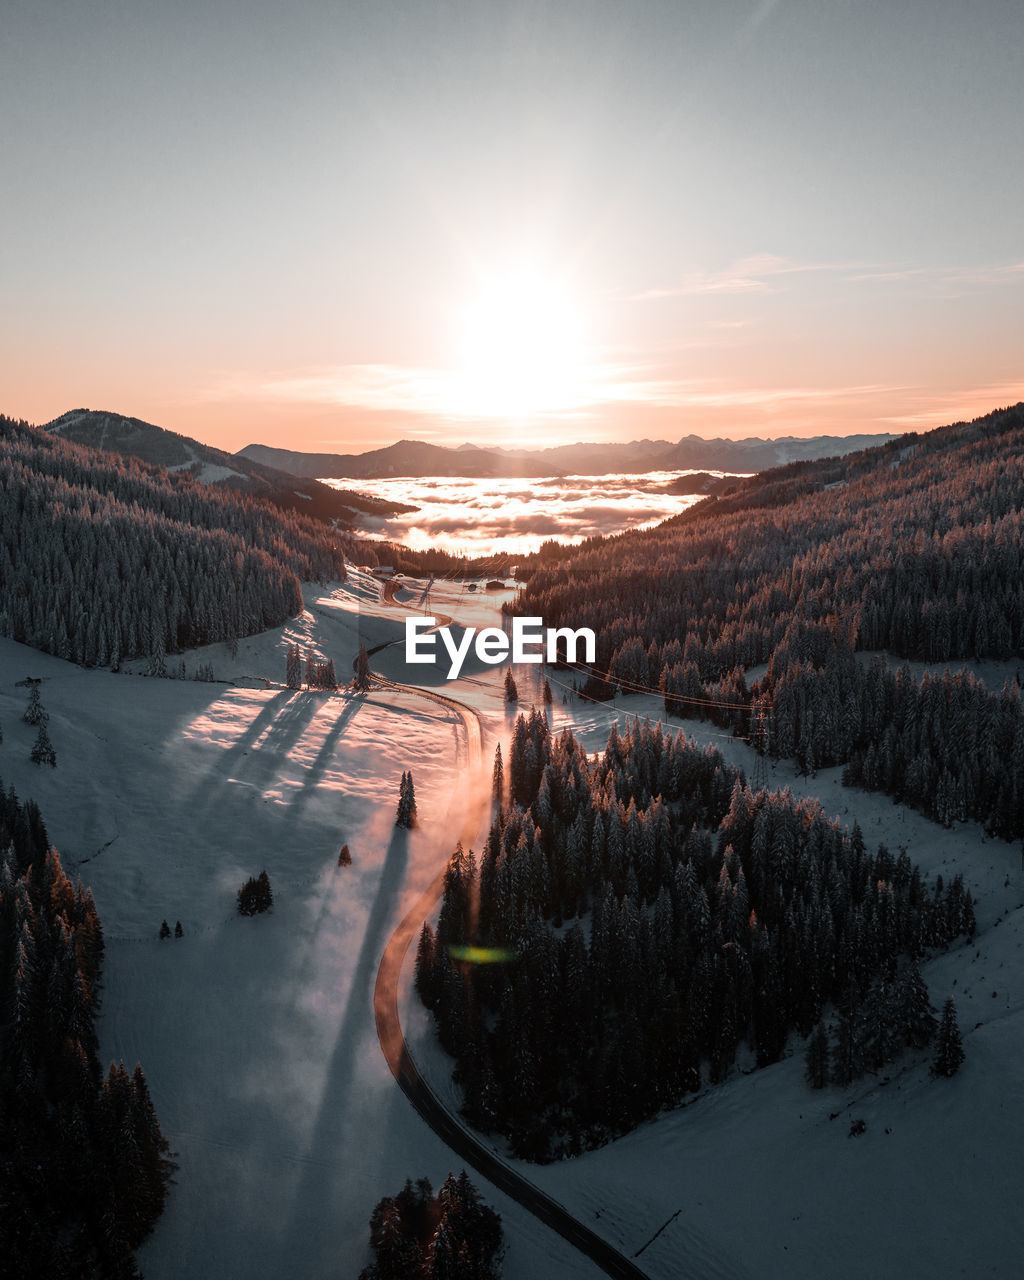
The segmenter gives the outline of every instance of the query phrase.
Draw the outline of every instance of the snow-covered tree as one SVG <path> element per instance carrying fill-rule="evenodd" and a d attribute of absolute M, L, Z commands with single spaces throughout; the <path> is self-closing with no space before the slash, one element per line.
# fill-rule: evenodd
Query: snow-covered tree
<path fill-rule="evenodd" d="M 290 644 L 287 649 L 286 668 L 286 687 L 294 689 L 302 689 L 302 660 L 298 644 Z"/>
<path fill-rule="evenodd" d="M 356 691 L 364 692 L 370 688 L 371 682 L 371 672 L 368 655 L 364 644 L 360 644 L 355 666 L 355 672 L 353 682 L 353 687 Z"/>
<path fill-rule="evenodd" d="M 396 813 L 396 826 L 409 829 L 416 825 L 417 813 L 413 776 L 411 771 L 407 772 L 403 771 L 400 783 L 398 803 Z"/>
<path fill-rule="evenodd" d="M 250 877 L 238 891 L 237 896 L 239 914 L 249 916 L 265 912 L 271 908 L 273 901 L 269 878 L 264 869 L 257 878 Z"/>
<path fill-rule="evenodd" d="M 47 723 L 48 715 L 42 705 L 39 685 L 34 683 L 31 687 L 27 706 L 23 716 L 24 722 L 32 726 L 36 726 Z"/>
<path fill-rule="evenodd" d="M 39 722 L 37 736 L 30 753 L 30 758 L 32 762 L 38 765 L 48 764 L 52 767 L 56 767 L 56 754 L 49 737 L 45 720 Z"/>
<path fill-rule="evenodd" d="M 496 807 L 500 809 L 504 796 L 504 773 L 500 741 L 496 746 L 492 776 L 492 799 Z"/>

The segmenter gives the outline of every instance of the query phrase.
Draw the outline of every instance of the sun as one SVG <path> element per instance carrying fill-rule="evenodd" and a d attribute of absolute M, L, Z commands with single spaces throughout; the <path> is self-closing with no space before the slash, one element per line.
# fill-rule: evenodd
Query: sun
<path fill-rule="evenodd" d="M 465 412 L 498 418 L 521 419 L 569 411 L 583 403 L 584 328 L 581 311 L 562 284 L 537 273 L 521 272 L 488 280 L 465 313 L 462 326 L 460 392 Z"/>

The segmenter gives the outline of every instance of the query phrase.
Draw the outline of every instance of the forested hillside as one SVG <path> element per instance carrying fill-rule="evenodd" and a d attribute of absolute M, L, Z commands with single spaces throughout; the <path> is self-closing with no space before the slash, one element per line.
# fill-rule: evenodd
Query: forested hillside
<path fill-rule="evenodd" d="M 0 635 L 86 665 L 114 665 L 130 657 L 162 654 L 215 641 L 231 641 L 279 624 L 301 608 L 300 580 L 327 580 L 345 577 L 345 554 L 358 544 L 323 523 L 238 494 L 200 485 L 188 476 L 171 476 L 161 469 L 63 441 L 26 423 L 0 417 Z M 360 560 L 375 563 L 374 549 L 359 544 Z"/>
<path fill-rule="evenodd" d="M 468 1118 L 478 1127 L 506 1133 L 519 1155 L 542 1160 L 600 1144 L 729 1072 L 742 1041 L 749 1044 L 760 1067 L 780 1059 L 791 1031 L 809 1036 L 828 1006 L 839 1010 L 838 1042 L 827 1071 L 841 1085 L 929 1041 L 935 1022 L 915 957 L 975 932 L 973 904 L 960 878 L 928 885 L 905 853 L 867 849 L 859 828 L 844 832 L 814 801 L 796 802 L 788 792 L 753 794 L 720 754 L 640 724 L 621 737 L 614 728 L 603 756 L 592 761 L 568 731 L 553 738 L 542 714 L 517 719 L 510 755 L 508 789 L 496 768 L 496 790 L 502 800 L 481 860 L 459 849 L 449 864 L 436 932 L 424 925 L 417 957 L 416 988 L 436 1018 L 442 1045 L 456 1058 Z M 488 949 L 496 964 L 463 964 L 467 944 Z"/>
<path fill-rule="evenodd" d="M 185 471 L 204 484 L 228 488 L 264 499 L 273 505 L 351 529 L 356 511 L 382 516 L 414 509 L 349 490 L 337 490 L 310 478 L 305 479 L 212 447 L 201 442 L 132 417 L 101 411 L 77 408 L 44 425 L 44 430 L 69 442 L 101 449 L 165 468 L 170 472 Z"/>
<path fill-rule="evenodd" d="M 1013 659 L 1024 653 L 1024 405 L 974 421 L 899 440 L 846 458 L 788 466 L 736 483 L 733 490 L 651 530 L 566 549 L 546 548 L 524 571 L 530 582 L 513 609 L 554 625 L 593 626 L 598 638 L 598 664 L 582 673 L 586 695 L 605 698 L 615 689 L 661 691 L 668 712 L 710 718 L 747 737 L 768 753 L 794 757 L 804 769 L 849 762 L 849 779 L 902 797 L 944 822 L 972 816 L 1006 839 L 1024 834 L 1024 717 L 1016 681 L 996 695 L 965 674 L 915 683 L 909 671 L 869 665 L 854 656 L 858 650 L 884 650 L 898 658 L 956 664 L 969 659 Z M 757 683 L 748 682 L 747 671 L 762 663 L 768 669 Z"/>
<path fill-rule="evenodd" d="M 142 1068 L 111 1064 L 104 1080 L 97 1052 L 95 1021 L 99 1006 L 103 935 L 91 892 L 70 883 L 48 838 L 38 807 L 0 789 L 0 1082 L 0 1217 L 4 1276 L 12 1280 L 88 1280 L 92 1277 L 125 1280 L 138 1275 L 132 1252 L 150 1232 L 161 1214 L 174 1167 L 152 1104 Z"/>

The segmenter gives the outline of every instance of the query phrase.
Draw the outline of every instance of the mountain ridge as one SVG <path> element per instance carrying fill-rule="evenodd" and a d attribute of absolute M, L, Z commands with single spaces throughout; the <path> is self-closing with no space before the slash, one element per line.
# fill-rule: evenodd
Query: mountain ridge
<path fill-rule="evenodd" d="M 675 442 L 646 439 L 621 443 L 575 443 L 534 450 L 496 445 L 486 449 L 468 443 L 452 448 L 420 441 L 401 440 L 387 446 L 357 454 L 311 453 L 252 443 L 230 456 L 256 461 L 304 477 L 372 479 L 450 475 L 472 478 L 503 476 L 531 477 L 689 470 L 711 470 L 748 473 L 795 462 L 842 456 L 897 439 L 892 433 L 833 436 L 726 439 L 706 439 L 690 434 Z"/>
<path fill-rule="evenodd" d="M 234 455 L 141 419 L 108 411 L 80 408 L 68 411 L 40 428 L 73 444 L 87 445 L 165 468 L 169 473 L 188 472 L 200 483 L 235 488 L 267 500 L 282 509 L 292 510 L 321 519 L 334 520 L 348 529 L 354 525 L 356 511 L 380 516 L 413 510 L 408 506 L 320 484 L 314 477 L 303 477 L 239 455 Z"/>
<path fill-rule="evenodd" d="M 422 441 L 400 440 L 391 445 L 357 454 L 313 453 L 278 448 L 257 443 L 249 444 L 233 456 L 255 461 L 304 477 L 368 479 L 416 476 L 450 475 L 478 478 L 502 476 L 550 476 L 550 468 L 531 460 L 525 473 L 517 462 L 497 450 L 450 448 Z"/>

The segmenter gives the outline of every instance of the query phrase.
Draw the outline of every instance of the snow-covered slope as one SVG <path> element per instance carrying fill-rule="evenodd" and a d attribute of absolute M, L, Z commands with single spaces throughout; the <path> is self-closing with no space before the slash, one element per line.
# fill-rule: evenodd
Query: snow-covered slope
<path fill-rule="evenodd" d="M 936 955 L 922 968 L 936 1006 L 954 994 L 968 1060 L 954 1080 L 931 1080 L 928 1054 L 909 1054 L 878 1077 L 868 1076 L 845 1090 L 811 1091 L 803 1081 L 803 1041 L 792 1037 L 789 1057 L 762 1072 L 743 1061 L 727 1083 L 598 1151 L 544 1168 L 510 1161 L 592 1227 L 602 1232 L 655 1279 L 710 1280 L 865 1280 L 868 1276 L 903 1280 L 1014 1275 L 1024 1246 L 1024 1224 L 1018 1206 L 1024 1127 L 1024 1085 L 1018 1065 L 1024 1055 L 1024 879 L 1020 851 L 964 823 L 948 831 L 882 796 L 842 788 L 838 768 L 800 779 L 789 763 L 774 765 L 770 785 L 817 797 L 846 824 L 859 820 L 870 848 L 883 840 L 894 852 L 903 846 L 929 876 L 963 873 L 976 902 L 979 932 L 974 942 Z M 751 774 L 754 756 L 746 745 L 701 722 L 666 719 L 659 698 L 626 697 L 606 706 L 574 699 L 562 707 L 557 686 L 553 728 L 572 727 L 592 751 L 603 748 L 612 720 L 644 714 L 714 745 Z M 406 968 L 405 1014 L 413 1056 L 421 1070 L 457 1107 L 459 1092 L 450 1082 L 451 1061 L 437 1046 L 426 1015 L 411 992 L 411 966 Z M 855 1119 L 867 1124 L 861 1136 L 849 1137 Z"/>
<path fill-rule="evenodd" d="M 79 409 L 66 412 L 45 425 L 44 430 L 71 443 L 112 452 L 165 468 L 168 472 L 188 472 L 203 485 L 224 485 L 265 499 L 282 508 L 291 509 L 326 520 L 337 520 L 344 528 L 359 522 L 358 512 L 384 516 L 409 509 L 405 506 L 353 492 L 335 489 L 224 451 L 137 418 L 106 411 Z"/>
<path fill-rule="evenodd" d="M 346 673 L 358 648 L 399 638 L 404 613 L 425 609 L 493 625 L 498 601 L 455 584 L 407 585 L 389 607 L 373 577 L 355 570 L 347 584 L 307 590 L 305 612 L 281 629 L 242 642 L 234 659 L 219 645 L 186 656 L 186 666 L 210 662 L 221 683 L 209 684 L 85 670 L 0 640 L 0 778 L 37 801 L 66 865 L 93 887 L 107 936 L 101 1053 L 144 1065 L 162 1123 L 182 1166 L 165 1214 L 140 1257 L 148 1280 L 194 1277 L 351 1277 L 366 1263 L 367 1218 L 377 1199 L 424 1173 L 437 1185 L 454 1162 L 394 1085 L 377 1045 L 370 1002 L 376 966 L 389 932 L 447 854 L 461 820 L 458 725 L 442 708 L 405 693 L 320 694 L 281 688 L 287 645 L 297 642 Z M 802 1045 L 766 1071 L 744 1073 L 608 1147 L 559 1165 L 522 1170 L 641 1265 L 651 1277 L 813 1278 L 1011 1276 L 1024 1246 L 1024 1224 L 1017 1209 L 1024 1112 L 1019 1062 L 1024 1054 L 1024 888 L 1019 851 L 963 825 L 948 832 L 882 797 L 845 790 L 834 770 L 806 780 L 780 762 L 771 783 L 821 797 L 827 810 L 862 825 L 867 841 L 905 848 L 929 875 L 964 872 L 977 904 L 979 937 L 924 966 L 934 1002 L 956 995 L 968 1059 L 955 1080 L 931 1081 L 925 1057 L 908 1056 L 884 1077 L 816 1095 L 803 1085 Z M 510 1243 L 505 1280 L 595 1275 L 593 1266 L 478 1178 L 503 1217 Z M 572 726 L 593 751 L 603 746 L 613 716 L 664 715 L 657 698 L 563 704 L 557 682 L 552 727 Z M 506 747 L 513 719 L 501 700 L 501 669 L 477 666 L 448 689 L 482 714 L 487 755 L 499 736 Z M 403 1015 L 417 1063 L 455 1103 L 458 1096 L 411 989 L 407 962 Z M 59 767 L 41 770 L 27 760 L 35 731 L 22 723 L 26 675 L 39 678 Z M 233 909 L 241 880 L 266 867 L 276 899 L 271 915 L 242 920 Z M 413 768 L 422 827 L 404 836 L 392 826 L 399 774 Z M 684 726 L 750 770 L 749 748 L 704 724 Z M 400 678 L 438 682 L 436 668 L 405 669 L 396 647 L 375 655 L 374 666 Z M 524 710 L 540 694 L 537 668 L 517 673 Z M 184 924 L 182 940 L 156 939 L 163 918 Z M 351 846 L 353 866 L 337 867 L 340 844 Z M 867 1132 L 848 1137 L 855 1118 Z"/>
<path fill-rule="evenodd" d="M 371 997 L 377 962 L 391 929 L 448 854 L 449 833 L 461 824 L 462 798 L 455 784 L 459 725 L 442 707 L 408 695 L 299 692 L 282 688 L 287 644 L 296 641 L 348 671 L 360 641 L 376 644 L 398 634 L 397 611 L 379 604 L 379 583 L 355 571 L 349 584 L 307 591 L 307 611 L 287 626 L 241 643 L 235 660 L 219 645 L 186 656 L 187 668 L 206 662 L 238 684 L 166 680 L 80 668 L 0 639 L 0 778 L 24 797 L 35 797 L 69 871 L 93 887 L 107 940 L 101 1025 L 101 1057 L 143 1062 L 160 1120 L 181 1166 L 165 1214 L 139 1256 L 147 1280 L 355 1276 L 367 1261 L 368 1217 L 377 1199 L 400 1189 L 407 1175 L 441 1183 L 454 1161 L 396 1088 L 376 1042 Z M 491 1195 L 514 1242 L 505 1273 L 512 1280 L 542 1275 L 550 1258 L 567 1277 L 593 1274 L 562 1242 L 497 1193 Z M 58 763 L 53 771 L 28 760 L 35 730 L 22 723 L 27 676 L 38 678 Z M 235 890 L 264 867 L 271 881 L 275 908 L 266 916 L 244 919 L 235 912 Z M 409 834 L 395 830 L 394 811 L 400 773 L 413 769 L 422 826 Z M 156 935 L 163 919 L 183 922 L 184 937 L 161 942 Z M 352 866 L 336 865 L 341 843 L 350 844 Z"/>

